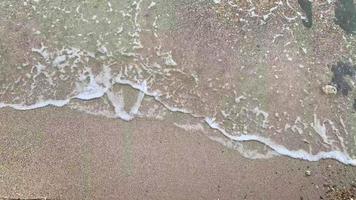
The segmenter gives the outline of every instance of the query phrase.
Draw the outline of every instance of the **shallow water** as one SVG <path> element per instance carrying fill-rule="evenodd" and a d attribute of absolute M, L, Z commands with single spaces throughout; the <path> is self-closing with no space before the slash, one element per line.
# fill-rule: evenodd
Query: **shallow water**
<path fill-rule="evenodd" d="M 252 2 L 228 1 L 195 1 L 191 0 L 151 1 L 96 1 L 92 0 L 74 1 L 29 0 L 24 2 L 0 1 L 0 32 L 3 36 L 0 40 L 0 108 L 9 107 L 19 110 L 38 109 L 47 106 L 68 107 L 81 112 L 129 121 L 138 117 L 159 120 L 172 117 L 173 125 L 189 130 L 199 130 L 208 137 L 240 152 L 244 156 L 255 159 L 281 155 L 313 161 L 329 158 L 348 164 L 356 165 L 356 115 L 353 106 L 356 97 L 355 88 L 355 37 L 336 24 L 334 19 L 338 4 L 331 1 L 313 2 L 313 17 L 305 15 L 304 11 L 297 2 L 284 0 Z M 327 84 L 334 85 L 339 91 L 335 94 L 324 94 L 321 88 Z M 341 74 L 334 70 L 343 63 L 351 73 Z M 303 26 L 306 17 L 314 20 L 310 27 Z M 348 93 L 343 92 L 347 84 Z"/>

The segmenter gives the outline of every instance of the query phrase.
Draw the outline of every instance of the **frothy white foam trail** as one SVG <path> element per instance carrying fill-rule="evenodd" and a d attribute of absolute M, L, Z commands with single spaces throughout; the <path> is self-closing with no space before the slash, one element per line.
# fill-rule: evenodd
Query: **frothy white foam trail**
<path fill-rule="evenodd" d="M 145 95 L 142 91 L 139 91 L 136 102 L 135 103 L 131 109 L 130 112 L 131 115 L 135 115 L 138 114 L 139 109 L 141 105 Z"/>
<path fill-rule="evenodd" d="M 126 121 L 130 121 L 133 120 L 138 113 L 142 102 L 144 97 L 144 93 L 140 91 L 139 92 L 137 99 L 135 103 L 131 108 L 129 114 L 124 108 L 125 104 L 124 102 L 124 98 L 121 90 L 120 92 L 114 93 L 110 91 L 107 92 L 107 94 L 108 98 L 114 107 L 115 111 L 115 116 L 121 119 Z"/>
<path fill-rule="evenodd" d="M 12 104 L 0 103 L 0 108 L 5 108 L 7 107 L 12 108 L 16 110 L 30 110 L 45 107 L 49 106 L 62 107 L 68 104 L 70 100 L 69 99 L 67 100 L 48 100 L 36 103 L 31 105 L 17 104 Z"/>
<path fill-rule="evenodd" d="M 161 96 L 160 92 L 156 91 L 149 91 L 148 89 L 147 82 L 145 81 L 140 82 L 142 83 L 136 83 L 132 81 L 124 79 L 123 78 L 122 80 L 120 75 L 115 78 L 114 77 L 114 82 L 117 83 L 124 85 L 126 85 L 130 86 L 135 89 L 142 92 L 146 95 L 153 97 L 156 97 L 154 98 Z"/>
<path fill-rule="evenodd" d="M 29 110 L 41 108 L 49 106 L 62 107 L 68 104 L 72 99 L 89 100 L 99 98 L 105 95 L 107 90 L 106 88 L 101 87 L 96 83 L 94 79 L 90 79 L 90 82 L 87 87 L 86 87 L 78 94 L 69 98 L 61 100 L 54 100 L 52 99 L 40 101 L 30 105 L 20 104 L 13 104 L 1 103 L 0 101 L 0 108 L 10 107 L 11 108 L 18 110 Z"/>
<path fill-rule="evenodd" d="M 100 86 L 98 84 L 95 80 L 93 76 L 91 74 L 90 79 L 90 81 L 88 85 L 82 89 L 81 90 L 79 94 L 74 97 L 83 100 L 89 100 L 102 97 L 103 96 L 104 96 L 108 89 Z"/>
<path fill-rule="evenodd" d="M 267 151 L 265 154 L 260 153 L 255 150 L 249 150 L 243 147 L 243 146 L 240 142 L 232 140 L 228 139 L 230 138 L 225 139 L 220 137 L 208 136 L 210 139 L 223 145 L 231 149 L 237 150 L 243 157 L 250 159 L 268 159 L 279 155 L 279 154 L 272 150 Z"/>
<path fill-rule="evenodd" d="M 200 131 L 204 132 L 204 128 L 203 127 L 200 123 L 194 124 L 182 124 L 174 123 L 174 125 L 186 131 Z"/>
<path fill-rule="evenodd" d="M 109 99 L 112 103 L 115 109 L 116 117 L 128 121 L 134 119 L 134 115 L 137 114 L 142 101 L 145 95 L 153 97 L 159 103 L 172 112 L 178 112 L 183 113 L 195 118 L 200 118 L 203 116 L 197 116 L 188 110 L 180 108 L 172 107 L 160 100 L 160 93 L 156 91 L 150 91 L 145 81 L 138 83 L 133 82 L 128 80 L 124 80 L 118 77 L 113 82 L 130 86 L 134 89 L 138 90 L 139 92 L 136 102 L 131 109 L 129 113 L 124 110 L 124 105 L 122 97 L 118 97 L 110 91 L 107 86 L 105 87 L 100 86 L 95 80 L 94 77 L 90 77 L 90 81 L 88 85 L 82 89 L 76 95 L 63 100 L 46 100 L 29 105 L 0 103 L 0 108 L 9 107 L 18 110 L 30 110 L 49 106 L 62 107 L 68 104 L 72 99 L 89 100 L 95 99 L 107 95 Z M 256 141 L 266 145 L 276 152 L 281 155 L 290 156 L 288 157 L 312 161 L 316 161 L 329 158 L 337 160 L 344 163 L 356 166 L 356 160 L 351 158 L 346 152 L 336 151 L 320 152 L 316 154 L 311 154 L 303 150 L 290 150 L 283 146 L 274 142 L 271 139 L 256 135 L 248 135 L 234 136 L 228 133 L 216 123 L 213 118 L 205 117 L 205 121 L 211 128 L 216 130 L 223 134 L 226 137 L 234 141 L 242 142 L 247 141 Z"/>
<path fill-rule="evenodd" d="M 314 114 L 314 121 L 311 125 L 317 134 L 322 138 L 323 142 L 327 144 L 331 144 L 331 143 L 328 138 L 326 132 L 326 128 L 324 123 L 321 123 L 319 119 L 318 119 L 316 114 Z"/>
<path fill-rule="evenodd" d="M 121 79 L 121 76 L 119 75 L 113 80 L 117 83 L 130 86 L 135 89 L 139 91 L 148 96 L 152 97 L 157 101 L 161 103 L 164 107 L 173 112 L 178 112 L 188 114 L 192 114 L 192 112 L 192 111 L 182 108 L 172 107 L 165 103 L 160 99 L 161 93 L 157 91 L 149 91 L 146 80 L 140 83 L 136 83 L 129 80 L 127 80 Z M 190 115 L 192 116 L 194 115 Z"/>
<path fill-rule="evenodd" d="M 116 117 L 117 117 L 123 120 L 128 121 L 132 120 L 133 118 L 133 116 L 132 116 L 124 110 L 124 100 L 122 95 L 122 91 L 118 92 L 114 94 L 113 92 L 109 91 L 107 93 L 108 98 L 112 104 L 115 110 Z"/>
<path fill-rule="evenodd" d="M 336 151 L 320 152 L 316 154 L 311 154 L 303 150 L 290 150 L 283 146 L 272 141 L 271 139 L 256 135 L 249 135 L 233 136 L 225 131 L 224 129 L 220 127 L 218 123 L 217 124 L 213 118 L 205 118 L 205 122 L 212 128 L 220 132 L 225 136 L 231 140 L 243 142 L 248 141 L 256 141 L 266 145 L 281 155 L 287 156 L 293 158 L 305 160 L 310 161 L 317 161 L 323 159 L 334 159 L 346 164 L 356 166 L 356 160 L 351 158 L 346 152 Z"/>
<path fill-rule="evenodd" d="M 260 153 L 256 150 L 249 150 L 243 147 L 243 146 L 240 142 L 232 140 L 228 138 L 224 138 L 217 136 L 209 136 L 201 123 L 191 124 L 182 124 L 174 123 L 174 125 L 188 132 L 201 132 L 207 135 L 208 138 L 212 140 L 221 144 L 226 147 L 237 151 L 244 157 L 250 159 L 267 159 L 280 155 L 275 152 L 276 151 L 270 150 L 269 150 L 265 153 Z"/>

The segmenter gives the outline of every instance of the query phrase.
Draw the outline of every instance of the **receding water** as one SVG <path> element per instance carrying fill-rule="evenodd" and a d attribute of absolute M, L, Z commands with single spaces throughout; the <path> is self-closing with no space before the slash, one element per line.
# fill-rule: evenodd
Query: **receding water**
<path fill-rule="evenodd" d="M 172 124 L 188 131 L 195 130 L 201 131 L 208 137 L 238 151 L 244 156 L 255 159 L 266 158 L 281 155 L 312 161 L 329 158 L 348 164 L 356 165 L 356 157 L 355 70 L 355 39 L 350 30 L 343 27 L 346 22 L 352 27 L 354 17 L 339 18 L 339 4 L 328 1 L 306 2 L 306 7 L 295 1 L 282 0 L 278 1 L 198 1 L 158 0 L 154 1 L 66 0 L 57 1 L 47 0 L 4 1 L 0 3 L 0 108 L 8 107 L 19 110 L 39 109 L 46 106 L 67 107 L 80 112 L 128 121 L 138 118 L 147 118 L 157 120 L 172 119 Z M 325 94 L 325 86 L 338 89 L 336 94 Z M 347 16 L 355 16 L 354 11 L 346 10 Z"/>

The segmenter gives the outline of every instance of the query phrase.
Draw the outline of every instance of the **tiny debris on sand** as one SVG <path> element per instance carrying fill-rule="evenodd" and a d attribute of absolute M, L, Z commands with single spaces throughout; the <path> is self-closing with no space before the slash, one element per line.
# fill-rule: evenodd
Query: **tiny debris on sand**
<path fill-rule="evenodd" d="M 310 170 L 306 170 L 305 173 L 306 176 L 311 176 L 311 171 Z"/>
<path fill-rule="evenodd" d="M 356 187 L 352 186 L 350 187 L 346 187 L 338 188 L 334 186 L 329 186 L 329 190 L 327 193 L 327 199 L 338 200 L 355 200 L 356 198 Z"/>
<path fill-rule="evenodd" d="M 326 94 L 329 95 L 333 95 L 337 94 L 337 88 L 335 86 L 331 85 L 326 85 L 322 87 L 322 91 Z"/>

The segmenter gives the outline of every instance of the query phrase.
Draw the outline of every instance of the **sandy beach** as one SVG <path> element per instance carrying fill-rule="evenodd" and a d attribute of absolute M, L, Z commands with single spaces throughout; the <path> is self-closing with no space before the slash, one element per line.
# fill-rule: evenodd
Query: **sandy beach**
<path fill-rule="evenodd" d="M 325 199 L 332 194 L 331 186 L 338 189 L 349 188 L 356 177 L 356 171 L 354 167 L 344 165 L 332 160 L 325 160 L 318 162 L 308 162 L 282 157 L 277 157 L 266 160 L 252 160 L 244 158 L 237 152 L 201 136 L 199 132 L 188 132 L 171 125 L 169 121 L 162 122 L 139 119 L 129 123 L 118 120 L 92 116 L 65 108 L 46 108 L 33 111 L 22 112 L 9 109 L 0 110 L 0 128 L 1 132 L 0 149 L 1 156 L 0 179 L 0 197 L 4 198 L 85 199 L 245 199 Z M 305 175 L 310 170 L 310 176 Z"/>
<path fill-rule="evenodd" d="M 289 1 L 281 0 L 240 1 L 236 0 L 117 0 L 87 1 L 69 0 L 27 0 L 23 1 L 1 0 L 0 5 L 0 199 L 75 199 L 149 199 L 162 200 L 167 199 L 264 200 L 351 200 L 356 198 L 356 2 L 352 0 Z"/>

